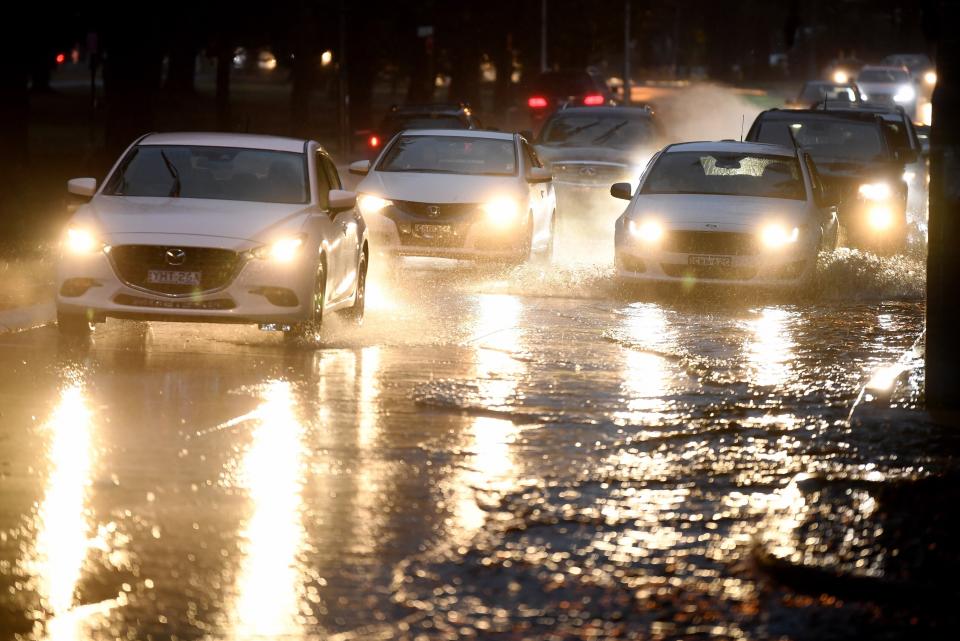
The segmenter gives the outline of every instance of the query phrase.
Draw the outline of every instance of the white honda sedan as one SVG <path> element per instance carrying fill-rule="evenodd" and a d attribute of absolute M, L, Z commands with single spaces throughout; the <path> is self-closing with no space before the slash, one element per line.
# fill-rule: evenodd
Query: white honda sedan
<path fill-rule="evenodd" d="M 342 190 L 338 173 L 328 154 L 314 141 L 265 136 L 206 133 L 170 133 L 145 135 L 127 149 L 99 189 L 94 178 L 72 179 L 67 186 L 72 195 L 90 199 L 71 217 L 64 234 L 58 272 L 56 301 L 59 328 L 63 334 L 87 334 L 95 323 L 110 317 L 146 320 L 247 323 L 301 337 L 316 336 L 324 314 L 338 310 L 358 323 L 363 318 L 368 251 L 366 226 L 356 207 L 356 194 Z"/>
<path fill-rule="evenodd" d="M 829 202 L 810 156 L 802 150 L 767 144 L 723 141 L 680 143 L 663 148 L 652 160 L 640 180 L 636 194 L 632 194 L 629 182 L 612 185 L 611 195 L 631 201 L 615 228 L 615 256 L 617 275 L 625 280 L 640 280 L 717 283 L 791 287 L 802 284 L 813 275 L 819 249 L 836 247 L 839 239 L 836 207 Z"/>
<path fill-rule="evenodd" d="M 395 136 L 375 162 L 357 161 L 350 166 L 351 173 L 367 176 L 358 185 L 360 208 L 370 227 L 373 247 L 391 254 L 469 259 L 486 258 L 518 262 L 525 260 L 533 253 L 549 257 L 553 250 L 556 221 L 556 201 L 550 172 L 543 167 L 531 145 L 518 134 L 473 130 L 407 130 Z"/>

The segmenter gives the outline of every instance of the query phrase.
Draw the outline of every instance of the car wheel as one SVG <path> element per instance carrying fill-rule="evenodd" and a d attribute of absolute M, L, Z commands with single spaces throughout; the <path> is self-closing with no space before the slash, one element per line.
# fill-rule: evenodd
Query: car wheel
<path fill-rule="evenodd" d="M 89 320 L 86 314 L 82 313 L 74 313 L 64 312 L 57 310 L 57 321 L 58 331 L 61 336 L 72 338 L 84 338 L 89 337 L 93 330 L 93 325 Z"/>
<path fill-rule="evenodd" d="M 318 265 L 313 296 L 313 305 L 310 318 L 298 323 L 293 324 L 290 329 L 284 332 L 284 339 L 290 342 L 313 342 L 318 340 L 322 326 L 323 312 L 325 302 L 326 270 L 324 262 L 321 260 Z"/>
<path fill-rule="evenodd" d="M 358 326 L 362 325 L 365 311 L 365 300 L 366 280 L 368 268 L 367 265 L 367 251 L 361 253 L 357 269 L 357 281 L 355 301 L 352 307 L 346 309 L 341 312 L 342 316 L 354 324 Z"/>

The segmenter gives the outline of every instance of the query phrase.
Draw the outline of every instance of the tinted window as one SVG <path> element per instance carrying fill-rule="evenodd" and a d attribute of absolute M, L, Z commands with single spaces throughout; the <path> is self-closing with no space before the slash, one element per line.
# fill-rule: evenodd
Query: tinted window
<path fill-rule="evenodd" d="M 648 118 L 629 117 L 619 114 L 601 115 L 579 114 L 554 116 L 545 126 L 540 139 L 541 144 L 561 146 L 601 146 L 625 149 L 632 148 L 650 142 L 654 133 L 652 123 Z"/>
<path fill-rule="evenodd" d="M 909 82 L 910 78 L 907 72 L 902 70 L 862 70 L 857 77 L 857 81 L 867 83 L 904 83 Z"/>
<path fill-rule="evenodd" d="M 844 118 L 831 118 L 808 115 L 799 115 L 794 119 L 779 118 L 764 118 L 761 122 L 754 140 L 761 142 L 772 143 L 793 147 L 792 131 L 797 143 L 803 146 L 817 161 L 833 159 L 861 161 L 879 161 L 886 160 L 888 156 L 880 126 L 874 123 Z"/>
<path fill-rule="evenodd" d="M 801 200 L 806 198 L 801 171 L 796 158 L 753 154 L 710 152 L 668 152 L 660 155 L 644 183 L 642 194 L 697 194 L 779 198 Z"/>
<path fill-rule="evenodd" d="M 470 175 L 516 175 L 518 162 L 513 140 L 447 136 L 402 136 L 391 145 L 378 165 L 377 171 L 400 172 L 443 173 Z"/>
<path fill-rule="evenodd" d="M 303 154 L 263 150 L 216 147 L 140 145 L 133 149 L 119 169 L 112 176 L 103 193 L 110 195 L 146 197 L 173 197 L 299 204 L 309 202 Z"/>

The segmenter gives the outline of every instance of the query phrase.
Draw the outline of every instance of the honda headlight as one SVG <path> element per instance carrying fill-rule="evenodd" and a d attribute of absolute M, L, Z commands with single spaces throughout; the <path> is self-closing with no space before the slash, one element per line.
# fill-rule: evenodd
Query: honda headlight
<path fill-rule="evenodd" d="M 883 182 L 861 184 L 858 189 L 859 196 L 871 201 L 885 201 L 891 198 L 892 194 L 892 190 L 889 184 L 885 182 Z"/>
<path fill-rule="evenodd" d="M 664 234 L 664 227 L 657 221 L 648 219 L 643 221 L 630 220 L 628 224 L 628 229 L 633 237 L 645 243 L 651 244 L 659 242 Z"/>
<path fill-rule="evenodd" d="M 518 216 L 520 209 L 517 202 L 513 199 L 508 197 L 498 197 L 486 203 L 482 207 L 488 221 L 494 225 L 499 227 L 503 227 L 514 223 Z"/>
<path fill-rule="evenodd" d="M 369 194 L 360 194 L 357 202 L 362 214 L 367 215 L 377 213 L 379 212 L 388 206 L 392 205 L 392 202 L 377 196 Z"/>
<path fill-rule="evenodd" d="M 768 249 L 778 249 L 797 242 L 799 238 L 799 227 L 790 227 L 777 223 L 771 223 L 762 228 L 760 234 L 760 238 L 764 246 Z"/>
<path fill-rule="evenodd" d="M 867 211 L 867 220 L 870 228 L 876 231 L 884 231 L 890 228 L 894 222 L 894 217 L 892 209 L 888 206 L 884 205 L 874 205 Z"/>
<path fill-rule="evenodd" d="M 903 85 L 898 88 L 894 96 L 894 102 L 903 103 L 909 102 L 915 99 L 916 93 L 913 87 L 909 85 Z"/>

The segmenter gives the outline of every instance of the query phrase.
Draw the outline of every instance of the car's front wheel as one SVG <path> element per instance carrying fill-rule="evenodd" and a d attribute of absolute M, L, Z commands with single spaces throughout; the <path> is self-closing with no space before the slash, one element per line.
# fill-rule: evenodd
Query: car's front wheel
<path fill-rule="evenodd" d="M 85 338 L 89 337 L 93 330 L 93 325 L 90 321 L 85 313 L 66 312 L 59 310 L 57 312 L 57 321 L 58 331 L 61 336 L 72 338 Z"/>
<path fill-rule="evenodd" d="M 309 318 L 294 324 L 284 333 L 284 337 L 287 341 L 294 342 L 314 341 L 318 340 L 322 326 L 326 284 L 326 267 L 322 259 L 318 265 L 314 288 L 312 304 Z"/>
<path fill-rule="evenodd" d="M 366 281 L 368 268 L 367 263 L 367 251 L 361 253 L 357 268 L 357 279 L 355 299 L 354 304 L 349 308 L 342 311 L 342 316 L 357 326 L 362 325 L 365 311 L 366 287 Z"/>

